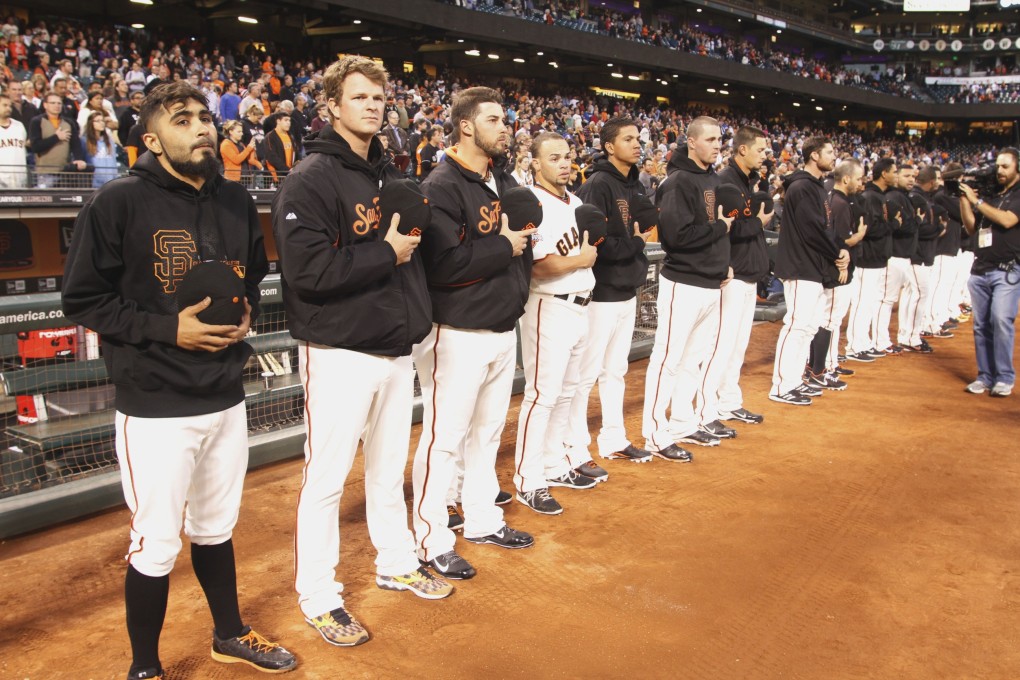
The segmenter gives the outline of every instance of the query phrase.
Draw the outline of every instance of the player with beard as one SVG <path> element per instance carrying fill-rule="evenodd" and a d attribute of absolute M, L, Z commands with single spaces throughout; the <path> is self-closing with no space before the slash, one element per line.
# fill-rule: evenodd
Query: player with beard
<path fill-rule="evenodd" d="M 840 273 L 848 269 L 850 258 L 848 251 L 839 246 L 832 228 L 829 199 L 821 178 L 833 169 L 836 159 L 832 143 L 827 138 L 816 136 L 803 141 L 802 155 L 805 160 L 805 168 L 793 173 L 783 181 L 785 189 L 783 224 L 774 274 L 783 281 L 787 311 L 778 337 L 772 385 L 769 395 L 770 400 L 793 405 L 809 405 L 822 391 L 805 385 L 802 376 L 811 341 L 822 322 L 823 304 L 825 300 L 823 282 L 827 270 L 834 263 Z"/>
<path fill-rule="evenodd" d="M 258 212 L 244 187 L 220 177 L 215 152 L 216 129 L 204 95 L 184 81 L 155 88 L 144 102 L 140 116 L 146 150 L 127 178 L 115 179 L 100 188 L 78 214 L 67 262 L 63 287 L 63 311 L 70 320 L 100 333 L 108 372 L 115 387 L 116 446 L 125 498 L 132 515 L 125 590 L 128 630 L 133 656 L 128 679 L 164 677 L 157 647 L 167 609 L 170 575 L 181 547 L 181 524 L 190 540 L 192 565 L 214 618 L 212 658 L 225 663 L 242 662 L 271 673 L 294 669 L 296 657 L 245 626 L 239 613 L 232 532 L 237 520 L 248 459 L 247 423 L 242 374 L 253 349 L 242 341 L 258 311 L 259 283 L 268 270 Z M 237 325 L 204 324 L 197 316 L 211 304 L 211 299 L 180 309 L 175 293 L 189 269 L 206 261 L 222 262 L 244 280 L 245 313 Z"/>
<path fill-rule="evenodd" d="M 769 260 L 764 231 L 774 215 L 762 203 L 756 214 L 750 214 L 750 209 L 734 220 L 729 234 L 730 246 L 730 263 L 734 278 L 722 289 L 720 305 L 721 320 L 714 350 L 709 358 L 697 396 L 698 413 L 702 427 L 712 434 L 725 438 L 736 437 L 736 431 L 720 422 L 733 420 L 753 424 L 761 423 L 765 418 L 744 408 L 739 379 L 754 320 L 758 281 L 769 273 Z M 758 174 L 765 160 L 768 144 L 764 131 L 746 125 L 738 129 L 732 143 L 733 153 L 726 166 L 718 173 L 720 182 L 737 186 L 748 206 L 753 193 L 767 190 L 767 184 Z"/>
<path fill-rule="evenodd" d="M 461 495 L 464 514 L 464 536 L 469 542 L 494 544 L 504 548 L 526 548 L 534 542 L 532 536 L 508 527 L 496 502 L 499 488 L 494 464 L 510 401 L 516 364 L 516 322 L 523 314 L 528 297 L 532 264 L 531 229 L 511 232 L 499 198 L 516 183 L 492 162 L 505 154 L 509 136 L 500 94 L 484 86 L 464 89 L 455 97 L 450 118 L 459 139 L 421 186 L 432 207 L 432 224 L 422 235 L 421 247 L 433 312 L 433 326 L 427 337 L 415 347 L 414 358 L 422 391 L 423 423 L 412 471 L 414 498 L 412 512 L 419 559 L 450 579 L 469 579 L 476 570 L 454 550 L 455 537 L 448 524 L 447 499 L 459 458 L 463 459 L 464 477 Z M 552 498 L 533 491 L 516 495 L 518 500 L 534 508 Z"/>

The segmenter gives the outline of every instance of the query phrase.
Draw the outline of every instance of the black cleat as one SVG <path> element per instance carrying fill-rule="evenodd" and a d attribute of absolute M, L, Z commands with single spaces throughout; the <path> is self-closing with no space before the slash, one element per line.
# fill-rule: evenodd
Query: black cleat
<path fill-rule="evenodd" d="M 718 446 L 720 443 L 720 437 L 713 434 L 705 430 L 697 430 L 680 438 L 677 443 L 689 443 L 707 447 Z"/>
<path fill-rule="evenodd" d="M 558 477 L 546 480 L 549 486 L 553 486 L 577 489 L 589 489 L 594 487 L 598 483 L 592 478 L 586 476 L 572 469 L 566 473 Z"/>
<path fill-rule="evenodd" d="M 626 448 L 608 455 L 606 458 L 612 460 L 626 460 L 637 463 L 645 463 L 651 461 L 652 455 L 649 451 L 635 447 L 629 443 Z"/>
<path fill-rule="evenodd" d="M 513 497 L 510 493 L 506 492 L 501 489 L 498 493 L 495 500 L 495 505 L 500 506 L 505 505 L 511 502 Z"/>
<path fill-rule="evenodd" d="M 660 450 L 651 452 L 656 456 L 672 462 L 679 462 L 683 463 L 692 462 L 693 456 L 690 452 L 675 444 L 669 446 Z"/>
<path fill-rule="evenodd" d="M 529 547 L 534 544 L 534 539 L 532 535 L 525 532 L 516 530 L 505 525 L 498 532 L 482 537 L 466 537 L 467 541 L 478 544 L 491 544 L 508 549 L 520 549 Z"/>
<path fill-rule="evenodd" d="M 447 506 L 448 514 L 448 528 L 452 531 L 462 530 L 464 526 L 464 519 L 455 506 Z"/>
<path fill-rule="evenodd" d="M 731 439 L 737 436 L 736 430 L 728 427 L 719 420 L 715 420 L 702 426 L 702 430 L 720 439 Z"/>
<path fill-rule="evenodd" d="M 769 394 L 769 399 L 775 402 L 801 406 L 808 406 L 812 404 L 812 399 L 796 388 L 782 395 Z"/>
<path fill-rule="evenodd" d="M 724 421 L 734 420 L 750 424 L 758 424 L 762 423 L 764 419 L 763 415 L 753 413 L 744 408 L 740 408 L 727 413 L 723 412 L 720 413 L 720 419 Z"/>
<path fill-rule="evenodd" d="M 221 640 L 213 631 L 212 659 L 224 663 L 243 663 L 263 672 L 280 673 L 292 670 L 297 666 L 296 656 L 278 644 L 271 642 L 246 626 L 238 637 Z"/>
<path fill-rule="evenodd" d="M 465 559 L 452 550 L 427 561 L 418 559 L 423 566 L 427 566 L 440 575 L 448 579 L 463 580 L 469 579 L 475 576 L 477 572 Z"/>
<path fill-rule="evenodd" d="M 515 497 L 519 502 L 527 506 L 533 510 L 541 514 L 552 515 L 557 515 L 563 513 L 563 508 L 550 494 L 548 488 L 541 488 L 533 491 L 525 492 L 518 492 Z"/>

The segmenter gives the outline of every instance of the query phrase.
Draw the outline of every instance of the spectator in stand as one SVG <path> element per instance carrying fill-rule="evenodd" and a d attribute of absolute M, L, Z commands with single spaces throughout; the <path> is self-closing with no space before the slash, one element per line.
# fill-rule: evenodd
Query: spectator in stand
<path fill-rule="evenodd" d="M 257 105 L 248 106 L 245 117 L 242 121 L 243 135 L 243 141 L 246 145 L 254 136 L 256 140 L 257 145 L 261 146 L 265 133 L 262 123 L 263 119 L 263 112 L 261 107 Z"/>
<path fill-rule="evenodd" d="M 86 163 L 94 168 L 92 188 L 98 188 L 118 175 L 117 144 L 115 136 L 108 131 L 108 119 L 103 111 L 93 111 L 87 119 L 85 130 L 82 136 Z"/>
<path fill-rule="evenodd" d="M 250 107 L 257 106 L 264 116 L 264 112 L 261 101 L 262 85 L 257 81 L 250 83 L 247 93 L 244 94 L 239 106 L 239 112 L 242 117 L 247 117 Z"/>
<path fill-rule="evenodd" d="M 131 92 L 130 99 L 130 107 L 122 113 L 118 121 L 117 131 L 119 140 L 122 146 L 127 146 L 128 136 L 131 130 L 138 122 L 142 103 L 144 100 L 144 93 L 141 91 Z"/>
<path fill-rule="evenodd" d="M 228 179 L 239 182 L 258 171 L 263 169 L 255 151 L 256 141 L 253 137 L 246 145 L 242 143 L 243 131 L 241 121 L 231 120 L 226 123 L 223 128 L 224 139 L 220 146 L 220 152 L 224 167 L 224 176 Z"/>
<path fill-rule="evenodd" d="M 88 128 L 87 123 L 93 113 L 99 113 L 103 114 L 104 118 L 115 131 L 118 127 L 118 120 L 114 117 L 112 109 L 106 109 L 108 103 L 104 98 L 101 91 L 95 91 L 89 95 L 85 105 L 78 111 L 76 121 L 80 130 L 84 133 Z"/>
<path fill-rule="evenodd" d="M 58 185 L 59 173 L 70 171 L 82 171 L 87 168 L 82 151 L 77 124 L 73 118 L 66 118 L 61 115 L 64 103 L 63 97 L 52 91 L 44 98 L 44 112 L 32 119 L 29 129 L 29 139 L 32 150 L 36 157 L 36 184 L 41 188 L 53 188 Z"/>
<path fill-rule="evenodd" d="M 39 115 L 39 110 L 32 102 L 24 97 L 24 89 L 26 84 L 19 81 L 11 81 L 8 86 L 8 92 L 12 105 L 12 109 L 11 116 L 23 124 L 26 131 L 30 122 L 35 116 Z"/>
<path fill-rule="evenodd" d="M 281 176 L 286 175 L 293 167 L 295 158 L 294 153 L 294 144 L 290 135 L 292 120 L 289 115 L 281 112 L 269 117 L 266 127 L 270 129 L 265 136 L 266 165 L 273 178 L 274 183 L 279 184 Z"/>
<path fill-rule="evenodd" d="M 221 95 L 219 112 L 221 122 L 240 120 L 240 112 L 239 110 L 241 99 L 238 95 L 238 86 L 236 81 L 232 81 L 227 84 L 225 92 Z"/>
<path fill-rule="evenodd" d="M 439 126 L 434 126 L 428 133 L 427 139 L 424 139 L 416 152 L 416 174 L 419 182 L 424 181 L 439 161 L 439 156 L 443 134 L 443 128 Z"/>
<path fill-rule="evenodd" d="M 25 146 L 27 139 L 26 129 L 19 119 L 12 116 L 12 105 L 11 98 L 5 94 L 0 94 L 0 188 L 10 189 L 27 187 L 27 162 Z"/>
<path fill-rule="evenodd" d="M 399 126 L 400 118 L 399 114 L 396 110 L 392 110 L 387 113 L 387 124 L 382 131 L 388 142 L 388 147 L 394 155 L 403 155 L 407 153 L 407 144 L 408 136 L 406 130 Z"/>
<path fill-rule="evenodd" d="M 312 133 L 316 133 L 326 126 L 330 125 L 330 121 L 328 115 L 328 111 L 325 104 L 319 104 L 317 108 L 317 114 L 313 119 L 310 125 L 311 131 Z"/>
<path fill-rule="evenodd" d="M 146 75 L 139 60 L 135 60 L 132 64 L 131 70 L 124 74 L 124 79 L 127 83 L 131 92 L 142 91 L 146 84 L 147 80 Z"/>
<path fill-rule="evenodd" d="M 291 139 L 293 147 L 293 154 L 294 164 L 298 160 L 303 157 L 304 116 L 296 111 L 294 102 L 287 100 L 281 100 L 277 106 L 276 115 L 289 117 L 290 121 L 290 126 L 288 133 Z"/>
<path fill-rule="evenodd" d="M 61 114 L 62 116 L 76 121 L 79 109 L 77 102 L 69 96 L 69 81 L 64 78 L 55 78 L 50 90 L 61 98 L 62 105 Z"/>

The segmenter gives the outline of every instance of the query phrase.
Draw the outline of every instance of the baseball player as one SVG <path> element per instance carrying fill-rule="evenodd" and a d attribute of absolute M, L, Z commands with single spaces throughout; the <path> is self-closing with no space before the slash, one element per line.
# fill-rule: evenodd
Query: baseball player
<path fill-rule="evenodd" d="M 933 204 L 945 211 L 947 222 L 945 234 L 937 240 L 935 260 L 932 271 L 932 293 L 928 316 L 930 324 L 927 330 L 934 337 L 952 337 L 952 330 L 958 326 L 957 317 L 960 311 L 954 296 L 956 274 L 962 257 L 961 248 L 961 238 L 964 232 L 961 221 L 959 198 L 950 195 L 940 181 L 940 185 L 933 198 Z M 943 169 L 940 177 L 956 179 L 962 174 L 962 166 L 958 163 L 948 163 Z"/>
<path fill-rule="evenodd" d="M 918 217 L 917 247 L 911 257 L 911 269 L 914 282 L 913 293 L 907 302 L 907 317 L 909 321 L 909 333 L 904 351 L 932 354 L 933 349 L 922 336 L 930 324 L 927 315 L 930 310 L 932 271 L 938 239 L 945 233 L 945 228 L 936 214 L 932 199 L 940 180 L 938 167 L 928 165 L 918 170 L 915 185 L 909 195 L 910 199 Z"/>
<path fill-rule="evenodd" d="M 403 483 L 410 433 L 413 386 L 412 345 L 426 336 L 432 320 L 422 261 L 416 250 L 421 237 L 399 233 L 399 213 L 383 228 L 378 204 L 381 186 L 400 179 L 400 173 L 387 158 L 376 133 L 383 120 L 387 71 L 369 58 L 349 56 L 330 65 L 324 74 L 323 86 L 331 123 L 306 142 L 307 157 L 286 178 L 273 203 L 273 225 L 281 264 L 284 302 L 290 330 L 299 343 L 299 368 L 305 391 L 305 465 L 298 499 L 295 544 L 295 587 L 305 620 L 331 645 L 354 646 L 369 640 L 365 628 L 347 612 L 336 570 L 340 559 L 339 511 L 345 480 L 363 440 L 367 525 L 376 552 L 376 583 L 382 589 L 407 591 L 426 599 L 441 599 L 452 593 L 452 585 L 419 566 L 407 520 Z"/>
<path fill-rule="evenodd" d="M 533 239 L 533 265 L 530 295 L 521 322 L 521 339 L 525 387 L 520 413 L 515 453 L 515 484 L 520 494 L 547 495 L 552 502 L 528 504 L 532 509 L 545 514 L 560 514 L 563 507 L 547 492 L 550 486 L 580 489 L 589 488 L 608 477 L 606 471 L 589 459 L 577 469 L 564 447 L 570 405 L 578 382 L 580 362 L 586 345 L 588 326 L 587 312 L 595 279 L 591 269 L 596 260 L 596 248 L 576 223 L 575 210 L 584 203 L 566 189 L 570 173 L 569 147 L 560 134 L 545 132 L 536 136 L 532 142 L 531 153 L 534 182 L 532 189 L 543 204 L 543 218 Z"/>
<path fill-rule="evenodd" d="M 513 179 L 492 162 L 507 152 L 508 134 L 500 93 L 483 86 L 462 90 L 454 100 L 450 118 L 459 139 L 421 186 L 432 205 L 433 225 L 423 234 L 422 251 L 431 299 L 434 323 L 427 337 L 415 349 L 414 356 L 422 391 L 423 422 L 412 471 L 414 494 L 412 515 L 419 559 L 450 579 L 469 579 L 477 571 L 454 550 L 455 536 L 448 526 L 447 499 L 458 457 L 463 459 L 464 475 L 461 497 L 464 514 L 464 536 L 468 541 L 514 549 L 533 545 L 533 536 L 507 526 L 495 501 L 499 488 L 495 470 L 496 456 L 509 404 L 516 365 L 516 326 L 528 297 L 532 259 L 530 240 L 534 228 L 511 232 L 499 198 L 515 186 Z"/>
<path fill-rule="evenodd" d="M 908 161 L 897 166 L 896 182 L 888 193 L 889 211 L 896 223 L 892 230 L 892 253 L 887 269 L 886 284 L 879 312 L 877 349 L 891 355 L 903 354 L 903 345 L 909 344 L 909 334 L 912 324 L 912 315 L 907 312 L 912 309 L 908 303 L 910 296 L 916 294 L 916 283 L 913 276 L 910 259 L 916 250 L 918 237 L 919 211 L 914 208 L 908 196 L 916 181 L 916 169 Z M 899 301 L 897 343 L 892 342 L 889 329 L 893 305 Z"/>
<path fill-rule="evenodd" d="M 242 662 L 272 673 L 296 668 L 296 657 L 243 624 L 238 607 L 232 531 L 237 520 L 248 456 L 247 428 L 242 371 L 253 350 L 242 341 L 258 309 L 259 283 L 268 271 L 259 219 L 251 196 L 238 184 L 221 178 L 215 153 L 216 129 L 204 95 L 185 81 L 153 89 L 140 111 L 146 149 L 128 178 L 111 181 L 95 193 L 77 217 L 64 275 L 63 308 L 66 317 L 100 334 L 108 373 L 116 388 L 116 447 L 125 499 L 132 514 L 125 591 L 128 630 L 133 654 L 128 679 L 164 677 L 157 647 L 167 607 L 170 574 L 181 547 L 181 519 L 190 541 L 192 563 L 214 619 L 212 657 L 225 663 Z M 245 311 L 238 325 L 210 325 L 199 320 L 212 298 L 181 309 L 174 294 L 191 267 L 209 260 L 227 263 L 244 279 Z"/>
<path fill-rule="evenodd" d="M 839 272 L 846 272 L 850 259 L 848 251 L 840 248 L 832 230 L 829 198 L 821 178 L 835 166 L 835 154 L 831 143 L 827 138 L 815 136 L 803 141 L 802 149 L 805 167 L 784 179 L 785 192 L 783 222 L 775 273 L 783 282 L 787 311 L 778 337 L 770 400 L 791 405 L 809 405 L 820 392 L 802 382 L 803 370 L 811 341 L 823 321 L 822 316 L 825 297 L 822 281 L 827 269 L 834 263 Z"/>
<path fill-rule="evenodd" d="M 720 309 L 720 324 L 716 342 L 707 364 L 697 395 L 697 411 L 701 427 L 717 437 L 728 438 L 736 436 L 736 431 L 724 425 L 721 420 L 735 420 L 752 424 L 762 423 L 765 418 L 744 408 L 739 382 L 740 374 L 753 323 L 757 294 L 757 282 L 768 273 L 770 268 L 764 229 L 774 216 L 762 206 L 752 215 L 750 207 L 732 223 L 729 235 L 730 245 L 730 264 L 734 278 L 721 290 Z M 719 181 L 739 187 L 744 202 L 750 206 L 751 195 L 760 189 L 767 190 L 767 184 L 759 177 L 768 145 L 765 133 L 757 128 L 745 126 L 737 130 L 732 143 L 733 152 L 729 161 L 719 173 Z"/>
<path fill-rule="evenodd" d="M 722 207 L 716 205 L 715 191 L 720 181 L 713 168 L 722 147 L 719 121 L 705 116 L 694 119 L 687 128 L 687 147 L 675 151 L 668 164 L 669 174 L 658 190 L 656 203 L 661 207 L 659 236 L 666 255 L 660 274 L 657 307 L 659 320 L 646 376 L 642 427 L 646 448 L 659 457 L 676 462 L 690 462 L 693 456 L 678 443 L 692 443 L 705 446 L 719 445 L 719 438 L 701 429 L 692 403 L 702 379 L 703 367 L 709 357 L 719 329 L 721 287 L 731 280 L 729 232 L 734 218 L 722 217 Z M 670 418 L 666 418 L 667 407 L 671 408 Z"/>
<path fill-rule="evenodd" d="M 594 266 L 595 285 L 588 311 L 588 343 L 581 360 L 579 385 L 571 404 L 568 443 L 582 457 L 591 442 L 588 425 L 588 402 L 593 385 L 598 380 L 602 422 L 597 441 L 600 457 L 641 463 L 652 460 L 649 452 L 633 445 L 627 436 L 623 411 L 627 372 L 637 309 L 637 288 L 647 280 L 648 264 L 644 249 L 651 232 L 643 234 L 631 218 L 629 204 L 631 198 L 644 193 L 636 166 L 641 154 L 638 124 L 631 118 L 615 117 L 609 119 L 601 128 L 600 143 L 605 156 L 594 163 L 590 177 L 580 188 L 577 195 L 584 202 L 599 208 L 608 218 L 606 239 L 598 246 L 599 256 Z"/>
<path fill-rule="evenodd" d="M 823 323 L 819 332 L 827 335 L 827 342 L 820 343 L 819 353 L 824 353 L 823 364 L 824 370 L 820 375 L 812 366 L 813 374 L 809 376 L 807 384 L 827 389 L 839 389 L 847 384 L 839 378 L 853 374 L 852 370 L 840 368 L 838 360 L 839 336 L 842 323 L 859 288 L 860 283 L 856 268 L 852 274 L 848 271 L 838 273 L 837 285 L 824 287 Z M 866 236 L 868 229 L 863 216 L 857 217 L 852 201 L 863 189 L 863 166 L 856 158 L 846 158 L 835 167 L 833 188 L 830 197 L 832 227 L 838 244 L 850 252 L 852 262 L 855 249 Z"/>

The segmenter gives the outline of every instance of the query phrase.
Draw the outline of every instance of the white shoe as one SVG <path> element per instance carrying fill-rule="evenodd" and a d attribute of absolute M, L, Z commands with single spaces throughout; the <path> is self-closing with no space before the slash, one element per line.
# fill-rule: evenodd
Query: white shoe
<path fill-rule="evenodd" d="M 1014 386 L 1009 384 L 998 382 L 991 388 L 991 396 L 996 397 L 1007 397 L 1011 395 L 1013 387 Z"/>

